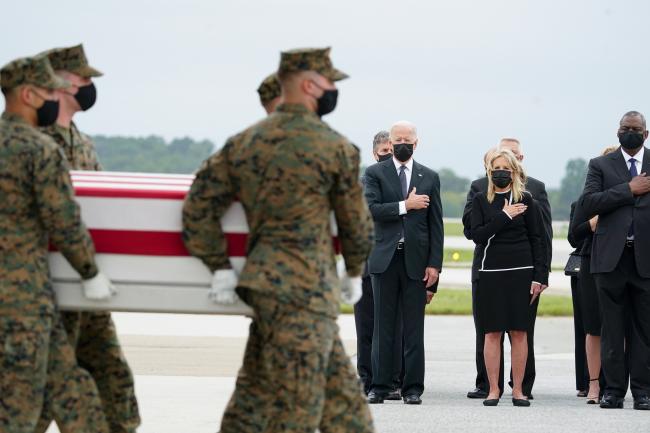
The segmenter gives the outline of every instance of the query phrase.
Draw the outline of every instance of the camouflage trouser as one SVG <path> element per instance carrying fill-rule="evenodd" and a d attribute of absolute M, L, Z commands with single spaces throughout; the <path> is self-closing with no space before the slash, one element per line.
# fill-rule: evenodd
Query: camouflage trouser
<path fill-rule="evenodd" d="M 140 423 L 139 411 L 135 395 L 133 375 L 121 350 L 114 325 L 109 312 L 62 312 L 62 316 L 70 344 L 76 348 L 77 362 L 91 374 L 98 387 L 104 412 L 110 427 L 110 433 L 130 433 L 135 432 Z M 46 400 L 42 417 L 35 432 L 44 433 L 54 418 Z"/>
<path fill-rule="evenodd" d="M 295 432 L 312 433 L 317 429 L 324 433 L 336 432 L 355 433 L 374 432 L 371 416 L 353 367 L 346 355 L 338 334 L 338 327 L 334 319 L 313 313 L 297 307 L 280 303 L 264 295 L 240 290 L 247 303 L 254 309 L 256 317 L 252 322 L 244 360 L 237 379 L 236 388 L 226 409 L 221 426 L 221 433 L 290 433 Z"/>
<path fill-rule="evenodd" d="M 63 325 L 58 314 L 53 317 L 33 316 L 12 317 L 6 316 L 0 318 L 0 432 L 5 433 L 33 433 L 45 400 L 49 401 L 51 413 L 59 424 L 61 433 L 108 433 L 108 428 L 95 382 L 87 371 L 77 365 L 74 351 L 68 342 Z"/>

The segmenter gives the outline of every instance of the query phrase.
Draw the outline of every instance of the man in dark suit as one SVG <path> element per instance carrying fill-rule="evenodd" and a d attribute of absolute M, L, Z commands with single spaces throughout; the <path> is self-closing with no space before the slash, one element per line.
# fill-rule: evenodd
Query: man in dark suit
<path fill-rule="evenodd" d="M 357 371 L 363 385 L 365 394 L 369 394 L 372 383 L 372 369 L 371 356 L 374 320 L 374 301 L 370 273 L 369 275 L 367 262 L 362 277 L 362 297 L 354 306 L 354 311 L 357 340 Z M 386 396 L 386 400 L 401 400 L 402 366 L 402 323 L 400 319 L 396 324 L 393 366 L 393 389 Z M 378 162 L 392 159 L 392 147 L 390 143 L 388 131 L 380 131 L 373 137 L 373 157 Z M 365 186 L 365 178 L 361 178 L 363 182 Z"/>
<path fill-rule="evenodd" d="M 591 261 L 591 270 L 596 283 L 602 314 L 601 346 L 602 368 L 605 378 L 606 386 L 600 408 L 623 408 L 623 400 L 627 390 L 625 366 L 626 355 L 629 364 L 630 386 L 634 400 L 634 409 L 650 410 L 650 194 L 650 179 L 647 175 L 650 171 L 650 154 L 644 143 L 648 136 L 645 118 L 640 112 L 632 111 L 625 114 L 619 123 L 618 136 L 621 145 L 620 150 L 591 160 L 581 202 L 583 210 L 589 216 L 600 215 L 593 239 Z"/>
<path fill-rule="evenodd" d="M 480 254 L 475 254 L 479 247 L 475 249 L 474 259 L 472 267 L 472 292 L 474 319 L 476 331 L 476 363 L 477 373 L 474 390 L 468 392 L 467 397 L 485 399 L 488 394 L 489 386 L 483 353 L 484 347 L 484 333 L 480 326 L 477 316 L 477 311 L 475 303 L 478 284 L 478 269 L 480 265 Z M 552 222 L 550 205 L 544 183 L 529 176 L 527 178 L 526 189 L 538 203 L 538 207 L 543 225 L 543 244 L 547 268 L 550 269 L 552 256 Z M 532 305 L 531 322 L 527 331 L 528 349 L 528 354 L 523 383 L 523 392 L 529 399 L 533 399 L 532 390 L 536 374 L 534 352 L 534 330 L 539 300 L 539 296 Z M 477 192 L 487 192 L 488 182 L 487 176 L 472 182 L 464 210 L 462 219 L 464 227 L 464 233 L 467 239 L 472 239 L 470 227 L 471 223 L 471 210 L 473 198 Z M 523 161 L 524 157 L 520 142 L 513 138 L 503 138 L 495 150 L 507 149 L 513 152 L 519 161 Z M 503 344 L 502 342 L 501 365 L 499 378 L 501 393 L 504 388 Z M 483 159 L 486 164 L 491 152 L 488 152 Z"/>
<path fill-rule="evenodd" d="M 375 223 L 375 244 L 368 262 L 372 283 L 374 299 L 374 328 L 372 348 L 373 383 L 368 398 L 369 403 L 382 403 L 391 388 L 395 331 L 400 305 L 404 337 L 404 376 L 402 388 L 403 401 L 407 404 L 420 404 L 424 386 L 424 309 L 437 289 L 436 283 L 442 267 L 443 245 L 442 209 L 440 199 L 440 184 L 438 174 L 413 160 L 412 155 L 418 144 L 416 125 L 402 121 L 393 125 L 390 132 L 390 141 L 393 147 L 394 158 L 368 167 L 365 174 L 366 198 Z"/>

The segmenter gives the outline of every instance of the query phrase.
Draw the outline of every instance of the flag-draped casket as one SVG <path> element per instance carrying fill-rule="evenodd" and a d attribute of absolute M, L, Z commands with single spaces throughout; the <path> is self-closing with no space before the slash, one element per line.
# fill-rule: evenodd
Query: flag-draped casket
<path fill-rule="evenodd" d="M 140 311 L 225 314 L 249 314 L 246 305 L 222 306 L 211 303 L 207 295 L 211 280 L 211 274 L 201 261 L 189 255 L 182 242 L 182 204 L 194 178 L 190 175 L 72 171 L 71 175 L 82 217 L 94 240 L 99 268 L 115 283 L 119 293 L 108 302 L 89 301 L 83 297 L 78 275 L 58 251 L 50 251 L 50 268 L 59 306 L 63 309 L 109 309 L 115 311 Z M 248 228 L 241 203 L 234 203 L 221 221 L 227 237 L 229 253 L 233 267 L 239 271 L 244 264 Z"/>

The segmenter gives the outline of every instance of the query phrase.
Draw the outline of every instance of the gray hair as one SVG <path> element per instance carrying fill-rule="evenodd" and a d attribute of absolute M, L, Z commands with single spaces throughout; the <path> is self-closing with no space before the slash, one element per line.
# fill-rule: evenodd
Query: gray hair
<path fill-rule="evenodd" d="M 391 128 L 391 134 L 393 130 L 393 129 L 397 127 L 404 127 L 409 128 L 415 137 L 417 138 L 417 128 L 415 124 L 409 121 L 402 120 L 394 123 Z"/>
<path fill-rule="evenodd" d="M 641 119 L 644 129 L 646 128 L 646 120 L 643 114 L 637 111 L 630 111 L 626 113 L 625 113 L 621 119 L 619 123 L 619 124 L 623 122 L 626 118 L 634 117 L 638 117 Z"/>
<path fill-rule="evenodd" d="M 505 141 L 508 142 L 516 143 L 518 147 L 520 152 L 523 154 L 523 147 L 521 143 L 518 139 L 511 137 L 505 137 L 501 139 L 500 139 L 499 143 L 495 149 L 499 151 L 503 149 L 502 143 Z"/>
<path fill-rule="evenodd" d="M 373 152 L 376 152 L 377 148 L 381 145 L 389 141 L 389 139 L 390 135 L 388 131 L 382 130 L 375 134 L 375 135 L 373 139 Z"/>

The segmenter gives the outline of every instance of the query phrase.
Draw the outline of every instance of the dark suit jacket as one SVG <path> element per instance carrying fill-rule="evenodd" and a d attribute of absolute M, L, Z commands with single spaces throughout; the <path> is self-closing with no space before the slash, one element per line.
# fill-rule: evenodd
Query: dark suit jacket
<path fill-rule="evenodd" d="M 369 273 L 374 274 L 383 273 L 390 263 L 403 229 L 405 241 L 405 263 L 407 273 L 410 279 L 422 280 L 426 266 L 442 270 L 443 247 L 443 231 L 442 210 L 440 198 L 440 183 L 438 173 L 414 161 L 409 189 L 409 193 L 415 186 L 418 194 L 427 194 L 430 198 L 430 205 L 427 209 L 411 210 L 401 217 L 399 214 L 399 202 L 403 200 L 399 179 L 392 159 L 372 165 L 367 168 L 365 174 L 365 194 L 375 225 L 375 244 L 369 258 Z"/>
<path fill-rule="evenodd" d="M 650 194 L 634 197 L 628 184 L 631 179 L 626 162 L 620 150 L 595 158 L 590 161 L 585 187 L 580 201 L 583 211 L 588 217 L 599 215 L 599 221 L 593 239 L 591 266 L 591 273 L 604 273 L 614 271 L 622 254 L 630 225 L 634 222 L 635 247 L 634 251 L 638 274 L 644 278 L 650 278 Z M 650 173 L 650 149 L 645 147 L 641 172 Z"/>
<path fill-rule="evenodd" d="M 546 267 L 550 271 L 552 258 L 552 241 L 553 235 L 551 209 L 544 183 L 532 177 L 527 177 L 526 190 L 530 192 L 533 198 L 537 202 L 541 220 L 543 226 L 542 237 L 542 244 Z M 471 229 L 471 212 L 473 199 L 477 192 L 487 192 L 488 184 L 488 180 L 486 176 L 472 181 L 468 195 L 462 218 L 464 229 L 464 234 L 467 239 L 472 240 Z M 475 249 L 474 260 L 472 268 L 472 279 L 476 280 L 479 266 L 480 254 L 475 253 L 483 247 L 478 244 Z"/>
<path fill-rule="evenodd" d="M 590 256 L 591 254 L 592 242 L 593 234 L 587 217 L 579 204 L 580 198 L 575 202 L 571 203 L 570 221 L 568 233 L 568 240 L 572 247 L 577 250 L 573 252 L 583 256 Z"/>

